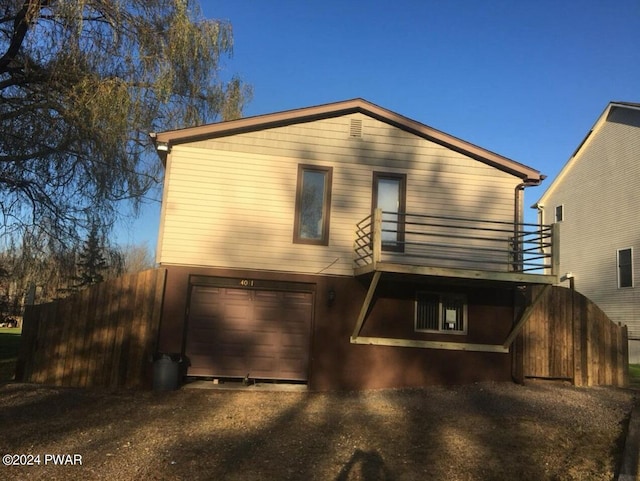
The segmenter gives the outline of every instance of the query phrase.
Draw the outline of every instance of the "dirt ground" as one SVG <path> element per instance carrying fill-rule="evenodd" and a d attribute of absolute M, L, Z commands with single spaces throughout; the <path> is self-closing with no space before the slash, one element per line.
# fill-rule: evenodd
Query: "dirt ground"
<path fill-rule="evenodd" d="M 0 466 L 0 479 L 15 480 L 330 480 L 339 481 L 464 480 L 612 480 L 618 468 L 630 412 L 636 400 L 632 391 L 606 388 L 575 388 L 564 384 L 536 382 L 523 386 L 512 384 L 479 384 L 462 387 L 372 391 L 353 393 L 272 392 L 256 387 L 242 391 L 188 389 L 172 392 L 98 392 L 10 383 L 0 386 L 0 450 L 5 465 Z M 32 461 L 33 466 L 5 466 Z"/>

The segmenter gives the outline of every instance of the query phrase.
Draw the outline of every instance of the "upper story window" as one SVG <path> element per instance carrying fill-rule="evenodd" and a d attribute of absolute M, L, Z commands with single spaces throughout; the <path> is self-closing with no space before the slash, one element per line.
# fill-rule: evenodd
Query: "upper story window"
<path fill-rule="evenodd" d="M 626 248 L 617 250 L 617 258 L 618 280 L 618 288 L 633 287 L 633 252 L 632 248 Z"/>
<path fill-rule="evenodd" d="M 564 220 L 564 205 L 562 204 L 555 207 L 555 222 L 560 222 Z"/>
<path fill-rule="evenodd" d="M 420 291 L 416 295 L 415 324 L 415 331 L 436 332 L 463 334 L 467 332 L 467 303 L 464 295 L 456 294 L 444 294 Z"/>
<path fill-rule="evenodd" d="M 308 165 L 299 165 L 298 172 L 293 243 L 328 245 L 329 239 L 329 224 L 331 197 L 332 168 Z"/>
<path fill-rule="evenodd" d="M 379 209 L 383 210 L 382 219 L 382 246 L 383 250 L 404 252 L 405 231 L 404 226 L 404 215 L 406 211 L 406 175 L 389 173 L 374 172 L 373 176 L 372 197 L 372 210 Z"/>

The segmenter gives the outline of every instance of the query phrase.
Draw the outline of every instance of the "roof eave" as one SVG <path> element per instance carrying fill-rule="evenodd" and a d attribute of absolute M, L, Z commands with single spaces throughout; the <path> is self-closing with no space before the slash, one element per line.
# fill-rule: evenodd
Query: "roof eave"
<path fill-rule="evenodd" d="M 640 103 L 625 102 L 619 101 L 610 101 L 598 117 L 591 128 L 587 133 L 569 158 L 565 163 L 559 172 L 536 203 L 530 207 L 537 208 L 544 205 L 548 198 L 553 192 L 569 170 L 570 170 L 575 160 L 593 135 L 595 131 L 599 129 L 601 125 L 605 122 L 613 108 L 623 108 L 635 110 L 640 110 Z"/>
<path fill-rule="evenodd" d="M 303 123 L 355 113 L 362 113 L 431 141 L 447 147 L 497 168 L 530 183 L 541 182 L 544 178 L 539 171 L 500 155 L 386 109 L 360 98 L 340 102 L 244 118 L 236 120 L 162 132 L 155 134 L 155 143 L 170 146 L 207 139 L 227 136 L 299 123 Z"/>

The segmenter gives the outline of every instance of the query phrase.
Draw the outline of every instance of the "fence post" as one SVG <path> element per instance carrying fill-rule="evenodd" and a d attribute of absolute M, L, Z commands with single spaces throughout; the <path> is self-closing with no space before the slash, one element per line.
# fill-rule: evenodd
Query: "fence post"
<path fill-rule="evenodd" d="M 628 327 L 619 322 L 617 331 L 618 331 L 617 367 L 617 387 L 627 387 L 629 383 L 629 377 L 628 334 Z"/>
<path fill-rule="evenodd" d="M 585 382 L 584 375 L 584 369 L 587 367 L 583 365 L 583 342 L 582 342 L 584 333 L 583 328 L 582 316 L 578 316 L 576 312 L 576 292 L 574 288 L 570 288 L 571 298 L 571 317 L 573 352 L 573 384 L 576 386 L 584 386 Z"/>
<path fill-rule="evenodd" d="M 23 382 L 29 381 L 33 368 L 33 361 L 34 345 L 36 341 L 36 335 L 38 328 L 38 317 L 34 312 L 34 305 L 25 303 L 21 328 L 21 339 L 18 357 L 15 370 L 14 377 L 16 381 Z"/>
<path fill-rule="evenodd" d="M 550 227 L 552 228 L 551 243 L 551 274 L 558 276 L 560 275 L 560 268 L 559 270 L 560 262 L 560 223 L 555 223 Z"/>

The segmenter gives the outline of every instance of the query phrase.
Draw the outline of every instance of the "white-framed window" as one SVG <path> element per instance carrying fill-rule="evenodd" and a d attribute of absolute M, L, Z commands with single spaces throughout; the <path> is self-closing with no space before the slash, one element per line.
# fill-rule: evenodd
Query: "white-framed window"
<path fill-rule="evenodd" d="M 562 204 L 555 207 L 555 222 L 561 222 L 565 219 L 564 205 Z"/>
<path fill-rule="evenodd" d="M 618 288 L 626 288 L 633 287 L 633 249 L 629 247 L 630 248 L 617 249 L 617 268 Z"/>
<path fill-rule="evenodd" d="M 389 173 L 381 172 L 373 172 L 372 200 L 372 212 L 376 209 L 380 208 L 383 212 L 382 217 L 382 250 L 389 251 L 404 252 L 405 228 L 404 221 L 406 206 L 406 190 L 407 178 L 406 174 Z"/>
<path fill-rule="evenodd" d="M 467 330 L 467 305 L 466 296 L 459 294 L 452 294 L 423 291 L 416 292 L 415 311 L 415 330 L 422 332 L 438 332 L 458 334 L 466 334 Z"/>

